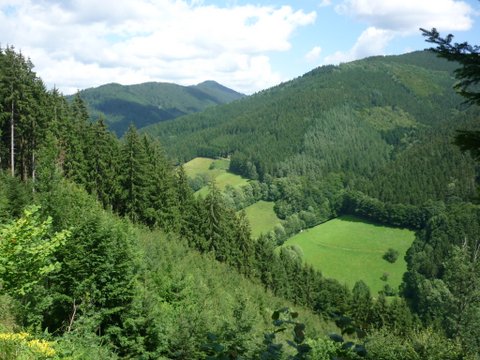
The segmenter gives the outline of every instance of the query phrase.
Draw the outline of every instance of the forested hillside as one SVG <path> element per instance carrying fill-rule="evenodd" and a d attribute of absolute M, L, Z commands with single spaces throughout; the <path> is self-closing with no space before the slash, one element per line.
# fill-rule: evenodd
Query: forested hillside
<path fill-rule="evenodd" d="M 480 207 L 466 201 L 473 192 L 458 178 L 459 189 L 468 189 L 464 196 L 454 189 L 443 197 L 439 192 L 423 203 L 383 201 L 361 192 L 377 174 L 419 144 L 423 136 L 443 132 L 437 125 L 435 96 L 451 93 L 448 87 L 435 89 L 434 95 L 418 84 L 416 96 L 433 96 L 422 121 L 416 117 L 425 110 L 400 109 L 380 102 L 370 111 L 352 104 L 334 85 L 330 85 L 332 109 L 307 97 L 304 107 L 294 103 L 290 87 L 299 93 L 313 84 L 308 78 L 344 71 L 335 68 L 319 69 L 301 79 L 305 85 L 287 84 L 225 107 L 211 109 L 189 124 L 184 119 L 168 127 L 169 135 L 179 139 L 177 150 L 165 136 L 163 143 L 130 127 L 121 141 L 108 130 L 103 120 L 91 123 L 85 103 L 79 95 L 70 102 L 55 90 L 49 92 L 33 71 L 33 64 L 10 46 L 0 51 L 0 359 L 109 359 L 113 358 L 172 359 L 467 359 L 478 359 L 480 268 L 477 262 Z M 362 280 L 351 289 L 305 264 L 295 247 L 276 247 L 289 235 L 343 212 L 419 231 L 407 257 L 408 270 L 398 296 L 372 293 Z M 210 155 L 231 155 L 231 169 L 247 170 L 252 181 L 240 189 L 227 189 L 224 194 L 212 183 L 208 196 L 195 198 L 183 168 L 174 166 L 166 154 L 182 154 L 194 127 L 203 127 L 199 139 L 208 134 L 212 139 L 192 149 Z M 235 211 L 258 199 L 275 201 L 275 210 L 284 223 L 276 232 L 253 239 L 244 212 Z M 215 141 L 213 122 L 221 123 L 251 101 L 259 106 L 268 121 L 272 113 L 280 126 L 270 128 L 253 115 L 258 108 L 243 107 L 243 125 L 223 124 L 226 136 Z M 309 161 L 325 153 L 335 157 L 302 169 L 287 165 L 289 159 L 302 154 L 298 149 L 304 149 Z M 417 77 L 401 76 L 394 59 L 390 65 L 403 81 L 417 81 L 422 71 L 420 58 L 406 56 Z M 390 129 L 392 122 L 401 134 L 396 140 L 411 134 L 413 141 L 386 141 L 381 131 L 371 132 L 373 127 Z M 468 156 L 457 152 L 461 166 L 475 166 Z M 239 148 L 232 154 L 222 151 L 245 140 L 245 151 Z M 307 116 L 298 120 L 289 110 L 293 106 Z M 253 152 L 273 163 L 258 164 Z M 458 105 L 454 98 L 445 102 L 445 110 Z M 469 122 L 470 112 L 456 111 Z M 274 93 L 290 93 L 279 101 Z M 386 123 L 376 115 L 387 112 Z M 266 134 L 266 143 L 254 142 Z M 316 130 L 304 133 L 304 125 Z M 437 63 L 440 78 L 443 63 Z M 244 192 L 243 202 L 235 195 Z M 316 107 L 327 111 L 312 113 Z M 364 151 L 369 156 L 352 155 Z M 222 119 L 210 117 L 222 113 Z M 269 100 L 260 105 L 262 96 Z"/>
<path fill-rule="evenodd" d="M 223 86 L 213 81 L 206 81 L 197 85 L 191 86 L 185 86 L 169 83 L 157 83 L 153 82 L 134 85 L 107 84 L 96 88 L 91 88 L 80 91 L 80 95 L 86 103 L 89 114 L 92 120 L 96 120 L 100 117 L 104 118 L 108 128 L 121 137 L 132 122 L 138 128 L 168 120 L 187 114 L 198 112 L 210 106 L 228 103 L 243 97 L 244 95 Z"/>
<path fill-rule="evenodd" d="M 264 181 L 270 176 L 277 177 L 306 176 L 323 177 L 331 173 L 343 174 L 357 189 L 384 200 L 418 205 L 430 198 L 445 200 L 447 193 L 467 199 L 475 193 L 475 171 L 473 161 L 450 143 L 455 129 L 475 127 L 478 110 L 461 105 L 464 100 L 453 91 L 455 65 L 426 52 L 417 52 L 399 56 L 375 57 L 336 66 L 322 66 L 303 76 L 230 105 L 213 108 L 199 114 L 147 127 L 143 131 L 158 137 L 172 157 L 180 162 L 199 156 L 231 156 L 231 170 L 247 177 Z M 416 173 L 420 166 L 424 169 L 421 174 Z M 402 191 L 394 190 L 401 185 Z"/>

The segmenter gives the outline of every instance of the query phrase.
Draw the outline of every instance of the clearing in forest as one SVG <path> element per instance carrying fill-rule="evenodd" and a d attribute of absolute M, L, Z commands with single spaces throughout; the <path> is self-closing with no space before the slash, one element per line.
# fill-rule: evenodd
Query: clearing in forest
<path fill-rule="evenodd" d="M 214 159 L 201 157 L 197 157 L 188 162 L 183 165 L 186 173 L 192 179 L 198 177 L 202 178 L 205 185 L 196 192 L 196 195 L 205 196 L 208 194 L 208 183 L 215 181 L 216 186 L 223 191 L 228 185 L 235 187 L 245 185 L 248 183 L 248 179 L 242 178 L 241 176 L 228 172 L 229 164 L 229 159 Z"/>
<path fill-rule="evenodd" d="M 356 281 L 363 280 L 370 288 L 374 297 L 387 284 L 397 291 L 406 270 L 406 264 L 404 258 L 406 252 L 414 240 L 414 232 L 409 230 L 389 227 L 367 222 L 351 216 L 342 216 L 302 232 L 289 239 L 284 246 L 297 245 L 302 249 L 304 261 L 322 272 L 325 277 L 334 278 L 352 288 Z M 382 257 L 390 247 L 399 253 L 398 259 L 393 263 L 387 261 Z M 386 282 L 384 274 L 388 274 Z"/>
<path fill-rule="evenodd" d="M 274 202 L 259 201 L 243 209 L 246 210 L 245 211 L 251 227 L 252 237 L 257 238 L 261 233 L 266 234 L 273 230 L 275 225 L 281 223 L 281 220 L 277 216 L 273 209 L 274 207 Z"/>

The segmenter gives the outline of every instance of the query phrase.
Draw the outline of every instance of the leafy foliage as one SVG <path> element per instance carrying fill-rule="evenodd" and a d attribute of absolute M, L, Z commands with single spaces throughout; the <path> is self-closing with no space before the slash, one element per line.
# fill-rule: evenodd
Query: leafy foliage
<path fill-rule="evenodd" d="M 50 234 L 52 219 L 48 218 L 44 221 L 40 221 L 40 215 L 38 207 L 33 206 L 24 210 L 23 216 L 19 219 L 8 225 L 4 225 L 0 230 L 0 277 L 2 290 L 17 295 L 23 296 L 32 291 L 35 285 L 43 281 L 51 273 L 59 270 L 61 265 L 60 262 L 54 260 L 53 255 L 58 248 L 65 244 L 66 240 L 70 236 L 70 232 L 66 230 L 52 234 Z"/>
<path fill-rule="evenodd" d="M 393 263 L 398 259 L 399 253 L 397 250 L 390 248 L 385 252 L 385 253 L 382 258 L 391 263 Z"/>

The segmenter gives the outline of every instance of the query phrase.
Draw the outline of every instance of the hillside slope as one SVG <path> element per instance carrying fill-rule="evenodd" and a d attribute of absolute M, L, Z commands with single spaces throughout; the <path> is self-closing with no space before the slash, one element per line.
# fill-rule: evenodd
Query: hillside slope
<path fill-rule="evenodd" d="M 403 199 L 398 194 L 390 195 L 390 190 L 372 189 L 371 182 L 378 172 L 388 168 L 388 175 L 395 175 L 395 167 L 411 163 L 409 157 L 425 156 L 426 175 L 437 180 L 415 185 L 416 180 L 397 179 L 413 186 L 431 186 L 427 193 L 435 198 L 438 192 L 452 182 L 456 184 L 457 195 L 470 196 L 474 191 L 474 165 L 470 157 L 462 154 L 450 143 L 456 128 L 474 126 L 479 109 L 466 109 L 460 97 L 453 90 L 455 64 L 447 62 L 428 52 L 416 52 L 398 56 L 378 56 L 335 66 L 322 66 L 298 78 L 231 104 L 209 109 L 201 113 L 147 127 L 142 130 L 159 137 L 172 158 L 180 162 L 199 156 L 231 156 L 231 170 L 249 178 L 264 180 L 267 174 L 274 177 L 297 176 L 323 176 L 330 173 L 341 173 L 348 177 L 359 189 L 380 197 L 388 192 L 388 200 L 394 201 L 416 202 L 415 197 Z M 434 158 L 446 159 L 450 174 L 446 175 L 444 170 L 433 167 Z M 378 184 L 390 183 L 388 176 L 377 176 Z M 405 171 L 406 175 L 415 177 L 415 171 Z M 401 156 L 403 160 L 392 163 Z"/>
<path fill-rule="evenodd" d="M 152 82 L 126 86 L 114 83 L 80 91 L 80 95 L 87 103 L 90 115 L 94 119 L 103 116 L 110 129 L 119 135 L 123 134 L 132 122 L 137 128 L 175 118 L 179 116 L 200 111 L 210 106 L 228 103 L 245 96 L 213 81 L 206 81 L 197 85 L 191 86 L 183 86 L 171 83 L 162 83 Z"/>

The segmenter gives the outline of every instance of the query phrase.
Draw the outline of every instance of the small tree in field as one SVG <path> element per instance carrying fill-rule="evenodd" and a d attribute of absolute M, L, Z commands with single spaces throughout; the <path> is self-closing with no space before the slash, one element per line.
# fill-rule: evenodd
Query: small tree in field
<path fill-rule="evenodd" d="M 382 258 L 391 263 L 395 263 L 398 258 L 399 254 L 400 253 L 396 250 L 392 248 L 389 248 L 385 253 Z"/>

